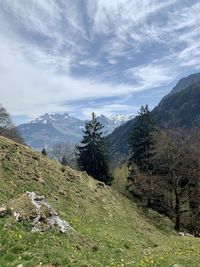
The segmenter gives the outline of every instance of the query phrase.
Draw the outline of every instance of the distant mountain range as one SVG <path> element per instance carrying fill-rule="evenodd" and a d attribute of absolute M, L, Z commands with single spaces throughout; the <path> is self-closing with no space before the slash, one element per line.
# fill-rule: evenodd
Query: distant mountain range
<path fill-rule="evenodd" d="M 82 137 L 82 131 L 85 125 L 85 121 L 71 116 L 67 113 L 61 114 L 49 114 L 47 113 L 43 115 L 28 123 L 22 124 L 18 126 L 18 129 L 22 135 L 26 143 L 33 148 L 40 149 L 44 147 L 52 147 L 55 143 L 66 142 L 73 144 L 78 144 Z M 134 117 L 131 115 L 117 115 L 110 118 L 103 115 L 96 118 L 104 125 L 104 135 L 108 135 L 117 127 Z"/>
<path fill-rule="evenodd" d="M 156 106 L 152 112 L 155 122 L 157 126 L 166 128 L 171 127 L 178 127 L 187 128 L 196 127 L 200 127 L 200 73 L 196 73 L 182 79 L 181 79 L 168 95 L 163 98 L 157 107 Z M 106 141 L 108 145 L 110 151 L 111 157 L 119 160 L 124 158 L 124 156 L 128 154 L 129 148 L 128 142 L 128 138 L 133 128 L 136 119 L 132 119 L 114 130 L 111 134 L 106 137 Z"/>

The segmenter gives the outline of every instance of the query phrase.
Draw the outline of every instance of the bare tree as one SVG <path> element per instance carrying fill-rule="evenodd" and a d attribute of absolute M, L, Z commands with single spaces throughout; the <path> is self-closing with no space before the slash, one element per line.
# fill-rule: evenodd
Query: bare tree
<path fill-rule="evenodd" d="M 1 104 L 0 106 L 0 135 L 10 139 L 14 141 L 19 143 L 24 144 L 24 141 L 22 137 L 17 129 L 13 124 L 10 117 L 9 113 L 6 110 Z"/>
<path fill-rule="evenodd" d="M 160 147 L 157 151 L 157 157 L 156 172 L 164 176 L 168 183 L 171 187 L 172 197 L 172 202 L 171 204 L 174 212 L 175 220 L 175 228 L 178 232 L 180 229 L 181 221 L 181 217 L 183 213 L 191 211 L 190 204 L 194 190 L 192 190 L 197 184 L 197 178 L 199 171 L 199 165 L 197 160 L 193 157 L 193 153 L 189 148 L 187 142 L 187 138 L 185 134 L 180 130 L 176 130 L 159 134 L 160 142 Z"/>
<path fill-rule="evenodd" d="M 11 120 L 9 115 L 5 108 L 0 105 L 0 132 L 1 134 L 3 130 L 4 132 L 4 129 L 12 126 Z"/>
<path fill-rule="evenodd" d="M 75 147 L 72 145 L 68 143 L 63 142 L 61 143 L 55 144 L 52 149 L 51 154 L 53 157 L 54 158 L 60 162 L 61 164 L 66 165 L 67 165 L 73 168 L 77 168 L 76 162 L 75 151 Z"/>

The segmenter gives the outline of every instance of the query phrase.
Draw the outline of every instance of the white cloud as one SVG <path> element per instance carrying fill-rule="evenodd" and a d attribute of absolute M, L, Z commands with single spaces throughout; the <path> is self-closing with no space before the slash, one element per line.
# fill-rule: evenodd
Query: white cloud
<path fill-rule="evenodd" d="M 114 85 L 106 83 L 98 83 L 90 79 L 76 79 L 69 76 L 47 71 L 35 65 L 24 59 L 23 55 L 12 52 L 7 45 L 0 44 L 0 50 L 2 53 L 2 59 L 0 62 L 1 84 L 0 95 L 1 93 L 1 100 L 13 115 L 20 115 L 25 114 L 31 116 L 36 116 L 46 111 L 52 112 L 68 110 L 71 108 L 64 105 L 65 102 L 80 99 L 95 98 L 111 96 L 121 96 L 129 94 L 140 89 L 141 88 L 132 89 L 132 87 L 124 84 L 118 85 Z"/>
<path fill-rule="evenodd" d="M 109 0 L 111 1 L 103 0 L 93 1 L 95 0 L 89 0 L 90 11 L 93 15 L 94 27 L 94 31 L 102 33 L 112 33 L 113 31 L 121 33 L 126 32 L 127 33 L 130 28 L 137 25 L 141 22 L 144 22 L 148 16 L 161 10 L 176 2 L 178 0 L 169 0 L 162 3 L 158 0 L 137 0 L 133 1 L 127 0 Z"/>
<path fill-rule="evenodd" d="M 87 59 L 88 60 L 83 60 L 79 61 L 79 64 L 87 67 L 96 67 L 100 65 L 100 63 L 98 63 L 98 62 Z"/>
<path fill-rule="evenodd" d="M 160 87 L 160 86 L 168 84 L 175 79 L 176 75 L 176 74 L 172 68 L 160 65 L 152 64 L 148 65 L 143 65 L 128 69 L 125 71 L 125 75 L 126 75 L 131 79 L 135 79 L 138 83 L 143 89 Z"/>
<path fill-rule="evenodd" d="M 12 114 L 19 115 L 37 116 L 44 112 L 73 111 L 73 106 L 66 106 L 66 102 L 77 100 L 85 100 L 89 98 L 123 97 L 130 96 L 136 92 L 167 85 L 182 73 L 182 69 L 189 68 L 190 72 L 198 68 L 200 57 L 200 4 L 197 0 L 193 2 L 173 0 L 90 0 L 84 1 L 58 0 L 2 0 L 0 14 L 0 84 L 1 102 L 7 106 Z M 115 104 L 97 108 L 97 112 L 109 114 L 118 109 L 125 112 L 129 105 Z M 81 79 L 78 74 L 74 75 L 73 71 L 77 67 L 82 68 L 85 72 Z M 124 80 L 120 81 L 118 77 L 119 72 Z M 91 112 L 89 107 L 82 112 Z M 126 78 L 132 82 L 127 85 Z M 94 70 L 91 77 L 90 70 Z"/>
<path fill-rule="evenodd" d="M 108 53 L 108 57 L 113 58 L 121 56 L 123 57 L 131 53 L 133 57 L 135 52 L 136 54 L 138 50 L 138 45 L 146 41 L 158 41 L 163 42 L 159 32 L 160 28 L 157 24 L 157 20 L 152 22 L 147 21 L 150 16 L 155 16 L 159 12 L 167 8 L 173 4 L 177 2 L 177 0 L 169 0 L 162 3 L 158 0 L 137 0 L 133 1 L 127 0 L 113 0 L 109 1 L 103 0 L 96 1 L 90 0 L 89 2 L 92 7 L 90 12 L 95 15 L 93 15 L 93 31 L 97 34 L 103 34 L 110 37 L 108 43 L 101 49 Z"/>
<path fill-rule="evenodd" d="M 133 113 L 136 114 L 137 110 L 138 112 L 139 107 L 131 106 L 132 105 L 118 104 L 111 104 L 109 105 L 104 105 L 100 107 L 99 106 L 95 107 L 96 106 L 92 107 L 83 108 L 82 111 L 83 115 L 87 118 L 89 118 L 90 117 L 92 112 L 96 112 L 94 113 L 99 116 L 103 114 L 104 115 L 108 117 L 112 117 L 115 113 L 123 113 L 127 114 L 131 110 L 133 115 Z"/>

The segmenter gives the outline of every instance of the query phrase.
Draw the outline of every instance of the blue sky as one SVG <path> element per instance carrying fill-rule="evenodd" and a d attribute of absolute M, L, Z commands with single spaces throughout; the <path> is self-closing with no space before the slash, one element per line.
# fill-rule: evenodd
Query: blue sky
<path fill-rule="evenodd" d="M 73 115 L 82 118 L 87 118 L 92 111 L 109 116 L 115 114 L 136 114 L 141 105 L 148 104 L 152 108 L 167 94 L 181 77 L 200 71 L 200 2 L 196 0 L 56 0 L 0 0 L 0 86 L 1 102 L 12 115 L 16 123 L 32 119 L 46 112 L 68 112 Z"/>

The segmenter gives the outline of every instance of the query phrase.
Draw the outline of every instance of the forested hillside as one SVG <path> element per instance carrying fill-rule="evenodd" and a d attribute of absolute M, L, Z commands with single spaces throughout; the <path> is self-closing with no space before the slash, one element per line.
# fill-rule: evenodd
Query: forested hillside
<path fill-rule="evenodd" d="M 163 98 L 157 107 L 152 110 L 152 114 L 155 121 L 157 127 L 170 127 L 174 128 L 179 127 L 187 128 L 194 127 L 200 127 L 200 85 L 199 78 L 200 74 L 194 74 L 179 81 L 177 85 L 173 88 L 170 94 Z M 135 119 L 133 119 L 128 122 L 114 130 L 106 139 L 108 146 L 110 150 L 110 154 L 111 160 L 117 159 L 121 161 L 127 157 L 129 151 L 128 138 L 132 130 L 134 125 Z"/>
<path fill-rule="evenodd" d="M 157 107 L 152 111 L 155 122 L 160 126 L 167 127 L 184 127 L 182 128 L 199 127 L 200 125 L 200 82 L 198 82 L 184 89 L 179 91 L 175 91 L 167 97 L 163 99 Z"/>

